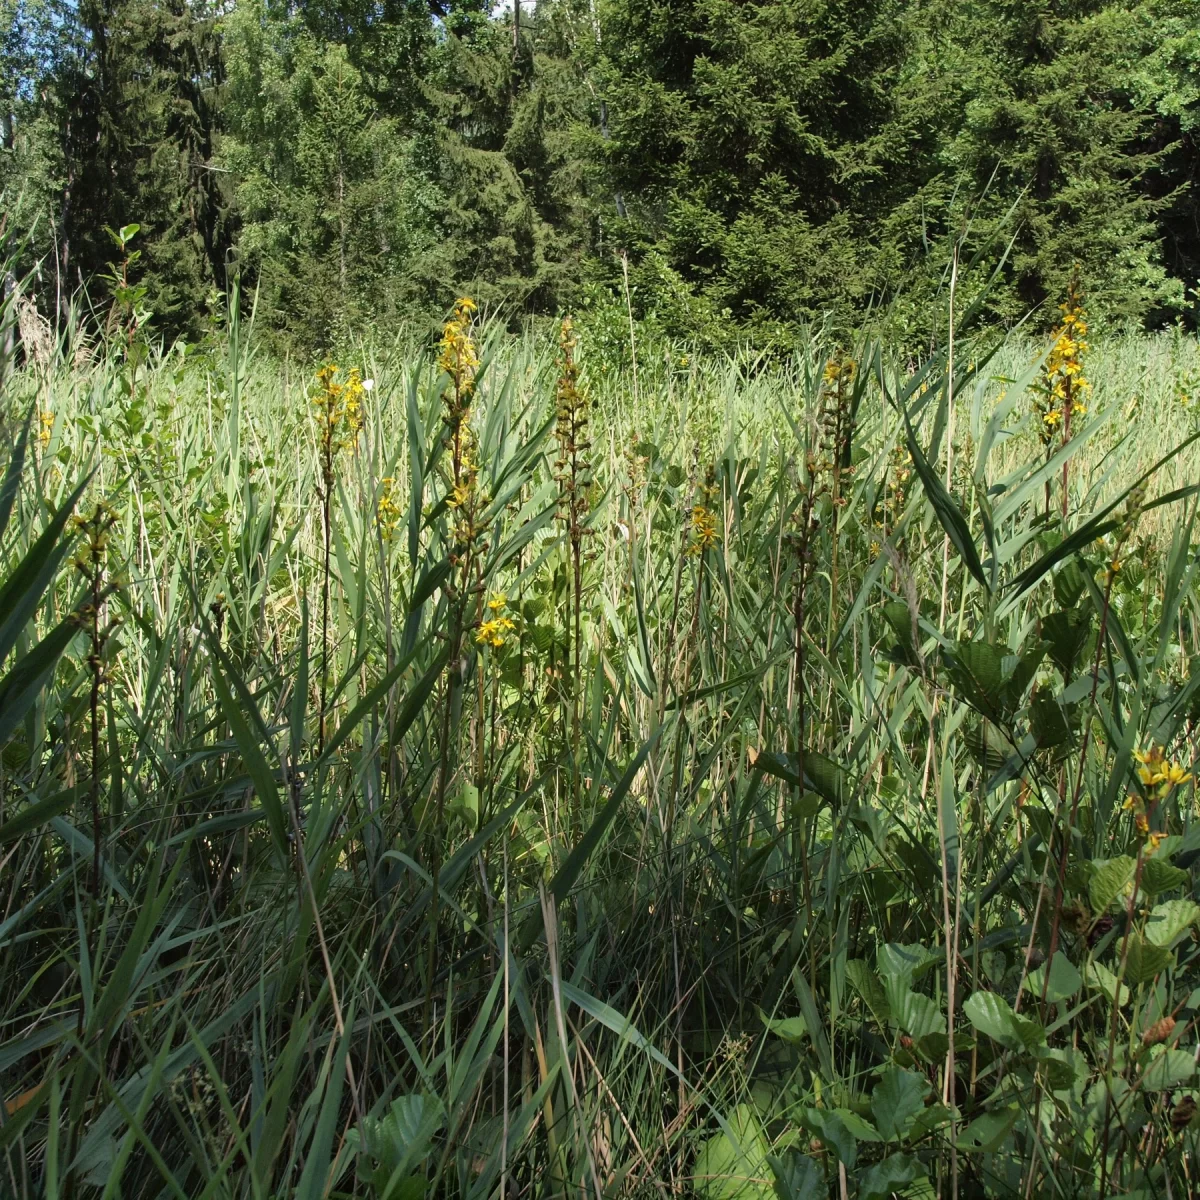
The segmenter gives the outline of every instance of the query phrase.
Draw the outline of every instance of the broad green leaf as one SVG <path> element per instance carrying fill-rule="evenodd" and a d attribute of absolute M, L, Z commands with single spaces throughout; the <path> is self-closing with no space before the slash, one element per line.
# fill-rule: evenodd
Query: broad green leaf
<path fill-rule="evenodd" d="M 973 994 L 964 1004 L 964 1011 L 975 1028 L 1006 1048 L 1018 1051 L 1026 1051 L 1045 1041 L 1045 1031 L 1039 1023 L 1016 1014 L 1004 998 L 992 992 L 981 991 Z"/>
<path fill-rule="evenodd" d="M 999 1150 L 1015 1124 L 1020 1115 L 1020 1107 L 1014 1106 L 1000 1111 L 985 1114 L 975 1119 L 959 1134 L 957 1144 L 959 1149 L 968 1150 L 976 1150 L 993 1153 Z"/>
<path fill-rule="evenodd" d="M 768 1160 L 775 1177 L 775 1190 L 778 1200 L 806 1200 L 821 1193 L 824 1189 L 824 1174 L 820 1166 L 810 1157 L 793 1151 L 782 1159 L 771 1156 Z"/>
<path fill-rule="evenodd" d="M 1067 680 L 1073 676 L 1078 658 L 1091 631 L 1090 611 L 1069 610 L 1049 614 L 1041 618 L 1041 635 L 1048 642 L 1051 657 Z"/>
<path fill-rule="evenodd" d="M 1030 641 L 1025 644 L 1015 663 L 1006 672 L 1006 676 L 1001 692 L 1001 707 L 1006 714 L 1010 715 L 1016 712 L 1021 706 L 1025 696 L 1046 654 L 1047 646 L 1043 641 Z"/>
<path fill-rule="evenodd" d="M 849 793 L 849 778 L 846 769 L 827 756 L 806 749 L 803 758 L 805 782 L 832 804 L 839 806 Z"/>
<path fill-rule="evenodd" d="M 1200 905 L 1189 899 L 1175 899 L 1158 904 L 1152 910 L 1145 926 L 1146 940 L 1156 946 L 1169 949 L 1194 925 L 1200 920 Z"/>
<path fill-rule="evenodd" d="M 1148 1092 L 1164 1091 L 1185 1085 L 1192 1079 L 1196 1071 L 1195 1051 L 1175 1048 L 1154 1047 L 1151 1060 L 1144 1070 L 1141 1080 L 1143 1089 Z"/>
<path fill-rule="evenodd" d="M 694 1182 L 697 1193 L 709 1200 L 756 1200 L 770 1196 L 773 1190 L 773 1178 L 767 1162 L 768 1145 L 755 1111 L 749 1104 L 738 1106 L 725 1117 L 733 1140 L 724 1130 L 703 1143 L 694 1165 Z"/>
<path fill-rule="evenodd" d="M 1072 1059 L 1069 1051 L 1043 1048 L 1038 1056 L 1039 1060 L 1039 1068 L 1048 1087 L 1053 1091 L 1061 1091 L 1071 1088 L 1074 1084 L 1078 1075 L 1076 1064 Z M 1084 1064 L 1084 1074 L 1086 1074 L 1086 1064 Z"/>
<path fill-rule="evenodd" d="M 945 1060 L 949 1046 L 948 1034 L 944 1029 L 929 1031 L 916 1038 L 915 1045 L 920 1057 L 926 1062 L 931 1064 L 940 1063 Z"/>
<path fill-rule="evenodd" d="M 1046 1002 L 1056 1004 L 1077 994 L 1082 987 L 1083 981 L 1078 971 L 1070 962 L 1062 951 L 1057 951 L 1049 964 L 1044 964 L 1029 974 L 1025 982 L 1025 987 L 1035 999 L 1041 999 L 1044 988 Z M 1049 978 L 1047 982 L 1047 967 Z"/>
<path fill-rule="evenodd" d="M 837 1158 L 849 1168 L 853 1168 L 857 1159 L 857 1141 L 838 1112 L 824 1109 L 810 1108 L 805 1110 L 804 1125 L 833 1151 Z"/>
<path fill-rule="evenodd" d="M 1190 876 L 1188 872 L 1170 864 L 1162 858 L 1152 856 L 1143 860 L 1139 885 L 1142 891 L 1152 897 L 1181 888 L 1190 882 Z"/>
<path fill-rule="evenodd" d="M 1093 870 L 1088 885 L 1089 898 L 1092 910 L 1097 916 L 1104 914 L 1132 881 L 1136 865 L 1135 860 L 1127 855 L 1122 855 L 1106 860 L 1098 860 L 1093 863 Z"/>
<path fill-rule="evenodd" d="M 895 1025 L 918 1041 L 931 1034 L 945 1034 L 947 1028 L 945 1015 L 940 1006 L 931 998 L 921 993 L 915 993 L 910 991 L 903 994 L 899 999 L 899 1003 L 892 1006 L 892 1020 Z"/>
<path fill-rule="evenodd" d="M 1125 964 L 1124 980 L 1133 987 L 1149 981 L 1171 965 L 1173 957 L 1169 950 L 1150 941 L 1135 933 L 1129 939 Z"/>
<path fill-rule="evenodd" d="M 920 1175 L 922 1168 L 919 1160 L 914 1155 L 897 1153 L 872 1166 L 862 1175 L 857 1194 L 862 1200 L 885 1200 L 895 1192 L 901 1192 Z"/>
<path fill-rule="evenodd" d="M 875 1143 L 883 1140 L 877 1129 L 851 1109 L 845 1108 L 838 1108 L 833 1111 L 840 1117 L 846 1127 L 857 1140 Z"/>
<path fill-rule="evenodd" d="M 803 1017 L 797 1016 L 775 1019 L 769 1019 L 764 1014 L 762 1018 L 765 1026 L 772 1033 L 793 1045 L 798 1045 L 807 1037 L 807 1025 Z"/>
<path fill-rule="evenodd" d="M 916 974 L 928 961 L 929 953 L 923 946 L 888 943 L 880 949 L 877 956 L 877 965 L 886 997 L 894 1015 L 905 993 L 909 992 Z"/>
<path fill-rule="evenodd" d="M 965 699 L 974 707 L 988 716 L 998 716 L 1001 710 L 1000 700 L 1003 678 L 1001 654 L 995 646 L 988 642 L 958 642 L 949 658 L 949 673 Z"/>
<path fill-rule="evenodd" d="M 877 975 L 862 959 L 852 959 L 846 963 L 846 978 L 862 999 L 879 1025 L 885 1028 L 890 1019 L 890 1009 L 885 991 Z"/>
<path fill-rule="evenodd" d="M 426 1181 L 419 1168 L 430 1153 L 432 1140 L 445 1123 L 445 1113 L 440 1099 L 420 1093 L 396 1097 L 381 1118 L 364 1116 L 359 1141 L 362 1156 L 369 1160 L 370 1177 L 381 1199 L 396 1200 L 424 1193 Z M 360 1176 L 365 1164 L 360 1163 Z"/>
<path fill-rule="evenodd" d="M 908 1139 L 911 1145 L 916 1143 L 933 1131 L 941 1129 L 949 1123 L 952 1115 L 949 1109 L 943 1104 L 937 1103 L 925 1106 L 914 1120 L 908 1132 Z"/>
<path fill-rule="evenodd" d="M 885 1141 L 903 1139 L 917 1113 L 922 1110 L 930 1088 L 928 1081 L 922 1076 L 890 1064 L 884 1071 L 872 1093 L 871 1105 L 876 1127 Z"/>
<path fill-rule="evenodd" d="M 1129 1002 L 1130 992 L 1128 987 L 1124 983 L 1120 983 L 1120 994 L 1117 998 L 1117 990 L 1118 984 L 1117 977 L 1103 964 L 1094 960 L 1087 964 L 1085 971 L 1085 982 L 1088 990 L 1099 992 L 1104 995 L 1111 1001 L 1116 997 L 1119 1006 L 1123 1006 Z"/>

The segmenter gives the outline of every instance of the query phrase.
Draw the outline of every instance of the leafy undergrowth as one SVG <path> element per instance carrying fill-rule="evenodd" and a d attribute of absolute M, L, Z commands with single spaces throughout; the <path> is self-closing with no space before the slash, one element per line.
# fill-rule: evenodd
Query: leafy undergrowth
<path fill-rule="evenodd" d="M 227 345 L 162 356 L 126 337 L 94 364 L 30 366 L 7 381 L 11 458 L 0 498 L 4 905 L 0 925 L 3 1191 L 18 1197 L 604 1196 L 696 1192 L 707 1197 L 1189 1195 L 1194 1188 L 1200 972 L 1197 968 L 1195 725 L 1200 709 L 1195 486 L 1195 453 L 1182 433 L 1152 462 L 1131 451 L 1154 437 L 1122 417 L 1121 397 L 1082 405 L 1069 436 L 1053 418 L 1055 356 L 1002 383 L 985 344 L 903 368 L 876 344 L 844 350 L 815 338 L 778 367 L 666 357 L 633 382 L 595 371 L 568 326 L 559 345 L 487 335 L 461 305 L 438 347 L 313 374 L 255 358 L 232 321 Z"/>

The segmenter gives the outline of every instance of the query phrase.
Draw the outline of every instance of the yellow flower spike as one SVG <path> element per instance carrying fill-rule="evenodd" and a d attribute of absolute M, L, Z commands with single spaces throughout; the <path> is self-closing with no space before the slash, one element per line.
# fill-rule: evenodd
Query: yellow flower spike
<path fill-rule="evenodd" d="M 1040 419 L 1038 430 L 1042 443 L 1048 447 L 1058 434 L 1067 440 L 1071 435 L 1071 418 L 1086 416 L 1087 407 L 1082 398 L 1091 387 L 1084 373 L 1083 357 L 1090 347 L 1084 338 L 1088 328 L 1074 278 L 1069 287 L 1067 299 L 1060 307 L 1062 317 L 1046 357 L 1041 383 L 1035 388 L 1034 407 Z"/>
<path fill-rule="evenodd" d="M 395 500 L 395 478 L 389 476 L 381 479 L 381 493 L 377 506 L 376 521 L 385 542 L 390 542 L 401 519 L 401 511 Z"/>
<path fill-rule="evenodd" d="M 702 555 L 720 540 L 715 517 L 709 509 L 700 503 L 693 507 L 692 516 L 692 543 L 689 552 L 696 555 Z"/>

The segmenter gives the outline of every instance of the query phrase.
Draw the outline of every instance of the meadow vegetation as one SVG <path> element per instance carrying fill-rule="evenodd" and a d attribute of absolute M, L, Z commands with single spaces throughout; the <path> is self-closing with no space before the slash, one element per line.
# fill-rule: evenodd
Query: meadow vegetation
<path fill-rule="evenodd" d="M 1200 716 L 1198 347 L 1180 332 L 1092 345 L 1078 296 L 1046 340 L 994 334 L 955 308 L 957 330 L 921 355 L 811 327 L 773 355 L 701 353 L 630 323 L 619 351 L 601 315 L 512 335 L 461 299 L 437 338 L 361 339 L 341 362 L 312 365 L 265 354 L 234 290 L 222 329 L 202 343 L 165 349 L 149 335 L 126 228 L 105 336 L 53 335 L 24 308 L 24 362 L 3 369 L 7 466 L 0 492 L 0 781 L 0 1192 L 17 1197 L 566 1197 L 689 1194 L 720 1200 L 821 1196 L 1186 1196 L 1195 1192 L 1200 995 L 1195 723 Z"/>

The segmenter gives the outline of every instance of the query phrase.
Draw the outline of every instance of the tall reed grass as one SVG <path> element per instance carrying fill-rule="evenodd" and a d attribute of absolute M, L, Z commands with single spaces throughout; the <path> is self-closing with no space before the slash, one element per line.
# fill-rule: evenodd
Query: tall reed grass
<path fill-rule="evenodd" d="M 638 393 L 589 354 L 588 329 L 513 338 L 460 310 L 439 348 L 365 344 L 327 373 L 261 356 L 235 313 L 221 340 L 130 362 L 119 343 L 83 362 L 59 352 L 5 375 L 10 469 L 0 493 L 1 858 L 0 1190 L 17 1197 L 619 1196 L 1178 1195 L 1194 1190 L 1197 1044 L 1195 726 L 1200 710 L 1196 535 L 1197 346 L 1176 336 L 1102 343 L 1090 351 L 1091 413 L 1047 463 L 1030 401 L 1045 345 L 979 340 L 915 365 L 813 333 L 788 360 L 639 354 Z M 351 387 L 360 417 L 331 426 L 330 389 Z M 1042 501 L 1072 458 L 1065 518 Z"/>

